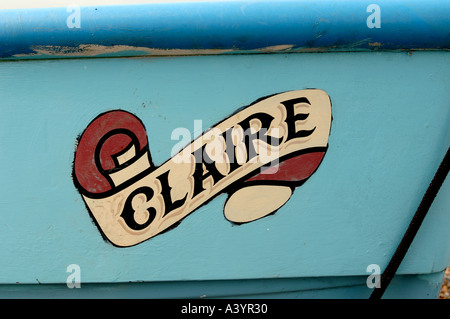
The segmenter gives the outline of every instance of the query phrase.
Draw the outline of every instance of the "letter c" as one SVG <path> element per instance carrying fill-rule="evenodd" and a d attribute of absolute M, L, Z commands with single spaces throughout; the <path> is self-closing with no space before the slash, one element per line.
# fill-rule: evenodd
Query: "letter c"
<path fill-rule="evenodd" d="M 149 216 L 146 222 L 142 224 L 137 223 L 134 217 L 135 212 L 136 212 L 132 205 L 132 202 L 135 196 L 139 194 L 145 194 L 147 203 L 153 197 L 154 193 L 153 189 L 147 186 L 143 186 L 133 191 L 127 199 L 125 203 L 124 208 L 120 216 L 123 218 L 128 227 L 134 230 L 138 231 L 143 229 L 150 225 L 154 219 L 156 215 L 156 211 L 152 206 L 146 209 L 149 214 Z"/>

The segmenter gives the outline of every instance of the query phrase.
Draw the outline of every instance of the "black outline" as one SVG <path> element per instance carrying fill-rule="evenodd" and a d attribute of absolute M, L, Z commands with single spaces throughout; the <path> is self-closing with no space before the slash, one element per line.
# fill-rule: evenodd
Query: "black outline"
<path fill-rule="evenodd" d="M 302 186 L 317 170 L 321 164 L 327 152 L 328 146 L 325 147 L 316 147 L 305 149 L 295 152 L 289 154 L 279 158 L 279 162 L 275 163 L 281 163 L 286 160 L 298 156 L 318 152 L 323 152 L 324 155 L 314 170 L 307 178 L 297 181 L 262 180 L 248 181 L 246 180 L 257 175 L 252 172 L 241 178 L 222 191 L 227 193 L 228 197 L 224 204 L 224 208 L 230 197 L 233 193 L 245 187 L 263 185 L 280 186 L 291 187 L 292 193 L 288 200 L 292 197 L 296 188 Z M 284 206 L 284 204 L 279 208 L 268 214 L 257 219 L 264 218 L 271 215 L 275 214 L 280 208 Z M 230 222 L 236 225 L 241 225 L 249 222 L 243 222 L 239 223 L 228 220 L 224 214 L 224 218 Z"/>
<path fill-rule="evenodd" d="M 107 174 L 119 170 L 118 167 L 108 170 L 103 169 L 100 158 L 100 153 L 103 146 L 106 141 L 112 136 L 118 134 L 123 134 L 129 136 L 132 140 L 131 144 L 135 144 L 139 145 L 137 138 L 132 132 L 126 129 L 116 129 L 106 133 L 106 134 L 101 137 L 96 146 L 94 152 L 94 161 L 98 171 L 106 178 L 110 185 L 113 190 L 115 187 L 111 177 Z M 124 167 L 128 166 L 127 163 L 124 163 Z M 133 159 L 137 160 L 137 156 Z"/>
<path fill-rule="evenodd" d="M 76 143 L 72 165 L 72 171 L 71 176 L 75 186 L 80 193 L 85 196 L 93 199 L 107 197 L 126 187 L 119 186 L 115 186 L 108 174 L 128 166 L 138 159 L 146 152 L 148 152 L 148 158 L 150 167 L 136 176 L 143 176 L 144 172 L 148 175 L 157 168 L 152 161 L 151 154 L 148 143 L 148 136 L 147 139 L 147 144 L 141 151 L 138 146 L 136 150 L 136 157 L 111 170 L 104 170 L 100 164 L 99 157 L 101 146 L 106 140 L 105 136 L 112 136 L 111 132 L 117 132 L 129 135 L 133 142 L 139 145 L 139 142 L 134 133 L 126 129 L 115 129 L 105 134 L 98 142 L 94 151 L 94 159 L 97 169 L 102 175 L 111 185 L 111 189 L 102 193 L 92 193 L 86 190 L 80 183 L 77 178 L 75 171 L 75 159 L 79 143 L 88 127 L 99 118 L 104 115 L 115 111 L 119 111 L 127 113 L 137 119 L 144 130 L 146 131 L 145 125 L 143 123 L 135 114 L 122 109 L 114 109 L 100 113 L 88 124 L 83 132 L 77 136 Z M 126 181 L 126 182 L 127 186 L 132 185 Z"/>
<path fill-rule="evenodd" d="M 324 155 L 314 171 L 305 179 L 298 181 L 270 181 L 265 180 L 255 181 L 245 181 L 258 174 L 254 172 L 262 168 L 258 168 L 237 180 L 220 192 L 212 196 L 200 205 L 196 210 L 207 204 L 220 195 L 227 194 L 228 196 L 224 204 L 228 201 L 230 195 L 240 188 L 255 185 L 275 185 L 291 187 L 292 193 L 288 200 L 291 198 L 296 188 L 304 184 L 318 169 L 326 155 L 328 148 L 328 144 L 324 147 L 314 147 L 290 153 L 274 161 L 263 166 L 269 168 L 274 162 L 280 163 L 290 158 L 309 153 L 318 152 L 324 152 Z M 78 136 L 76 140 L 72 172 L 72 178 L 75 186 L 80 193 L 85 196 L 92 199 L 108 197 L 119 192 L 129 186 L 146 176 L 150 174 L 161 166 L 170 161 L 173 156 L 157 167 L 152 163 L 148 140 L 146 145 L 139 153 L 138 148 L 135 159 L 126 162 L 120 166 L 120 169 L 134 163 L 135 160 L 141 157 L 143 153 L 148 152 L 150 167 L 121 184 L 103 193 L 91 193 L 86 191 L 77 180 L 74 167 L 77 148 L 78 144 L 89 125 L 101 116 L 107 113 L 115 111 L 122 111 L 130 114 L 138 120 L 146 131 L 145 125 L 137 116 L 132 113 L 122 109 L 113 109 L 100 114 L 90 122 L 84 131 Z M 190 215 L 189 214 L 153 236 L 135 244 L 124 246 L 117 245 L 108 238 L 101 228 L 87 204 L 83 198 L 83 201 L 94 223 L 100 232 L 103 239 L 116 247 L 121 248 L 133 247 L 167 232 L 179 226 L 184 219 Z M 215 127 L 241 111 L 273 96 L 293 91 L 290 90 L 272 94 L 259 98 L 246 106 L 242 106 L 219 122 L 204 130 L 201 135 L 193 139 L 176 154 L 174 156 L 182 152 L 186 146 L 192 144 L 193 141 Z M 258 219 L 274 215 L 284 204 L 276 210 Z M 331 129 L 333 121 L 333 114 L 331 111 L 330 128 L 329 136 L 331 136 Z M 249 222 L 238 223 L 230 221 L 224 217 L 227 221 L 234 225 L 241 225 Z M 95 151 L 100 150 L 98 146 L 105 136 L 103 136 L 96 147 Z M 305 88 L 301 90 L 322 90 L 315 88 Z M 332 103 L 331 98 L 327 93 L 330 103 L 330 107 L 332 110 Z M 132 142 L 124 149 L 128 149 L 134 141 L 132 136 Z M 117 167 L 106 172 L 116 171 Z M 112 131 L 120 131 L 120 129 L 116 129 Z M 101 170 L 105 172 L 100 166 Z M 137 140 L 137 137 L 133 135 Z"/>
<path fill-rule="evenodd" d="M 146 130 L 145 126 L 139 117 L 132 113 L 128 111 L 121 109 L 113 109 L 106 111 L 99 114 L 92 120 L 89 123 L 83 131 L 76 137 L 72 166 L 71 177 L 75 187 L 81 195 L 92 198 L 102 198 L 105 193 L 100 193 L 98 197 L 91 197 L 90 195 L 94 194 L 87 191 L 81 185 L 77 178 L 75 171 L 75 160 L 78 147 L 80 141 L 88 127 L 92 123 L 102 116 L 108 113 L 116 111 L 121 111 L 127 113 L 136 118 L 144 130 L 145 132 Z M 116 247 L 126 247 L 114 244 L 106 235 L 100 226 L 95 217 L 91 211 L 85 200 L 83 199 L 84 206 L 85 206 L 93 223 L 99 231 L 101 236 L 104 241 Z M 147 138 L 147 145 L 143 148 L 142 152 L 147 151 L 148 155 L 149 162 L 151 167 L 145 171 L 149 174 L 156 168 L 152 162 L 151 155 L 148 143 L 148 135 Z M 108 193 L 115 189 L 113 188 L 109 191 L 106 192 Z M 137 154 L 140 152 L 137 150 Z"/>
<path fill-rule="evenodd" d="M 135 141 L 131 141 L 123 150 L 115 154 L 112 154 L 111 157 L 114 163 L 116 168 L 119 167 L 125 163 L 121 164 L 119 163 L 118 158 L 119 157 L 131 150 L 133 146 L 134 146 L 136 150 L 140 150 L 139 149 L 134 142 Z M 130 161 L 134 159 L 134 158 L 130 160 Z"/>

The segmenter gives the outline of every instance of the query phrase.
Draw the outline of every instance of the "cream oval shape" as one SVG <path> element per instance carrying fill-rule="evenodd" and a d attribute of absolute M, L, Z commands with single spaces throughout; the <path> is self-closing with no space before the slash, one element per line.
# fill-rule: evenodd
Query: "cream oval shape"
<path fill-rule="evenodd" d="M 255 185 L 242 188 L 231 194 L 226 203 L 224 209 L 224 215 L 229 221 L 237 223 L 244 223 L 256 220 L 276 211 L 288 201 L 292 194 L 292 190 L 289 186 L 269 185 Z"/>

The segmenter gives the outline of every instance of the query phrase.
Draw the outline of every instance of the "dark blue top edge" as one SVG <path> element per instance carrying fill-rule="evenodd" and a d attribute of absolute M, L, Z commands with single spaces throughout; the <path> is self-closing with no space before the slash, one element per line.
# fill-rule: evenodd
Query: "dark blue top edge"
<path fill-rule="evenodd" d="M 349 1 L 252 1 L 157 3 L 137 5 L 70 7 L 0 10 L 0 59 L 18 59 L 49 57 L 124 56 L 171 54 L 195 54 L 261 52 L 296 52 L 380 50 L 448 50 L 450 46 L 450 6 L 447 1 L 396 1 L 392 0 L 376 1 L 353 0 Z"/>

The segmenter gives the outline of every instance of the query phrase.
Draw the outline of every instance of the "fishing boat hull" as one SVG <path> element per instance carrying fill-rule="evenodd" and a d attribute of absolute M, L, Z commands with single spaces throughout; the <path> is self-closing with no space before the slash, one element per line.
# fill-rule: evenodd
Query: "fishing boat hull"
<path fill-rule="evenodd" d="M 331 2 L 320 6 L 323 15 L 309 10 L 311 3 L 302 1 L 284 3 L 217 2 L 172 4 L 146 4 L 130 6 L 88 6 L 72 10 L 65 7 L 6 9 L 0 11 L 5 27 L 0 35 L 0 162 L 0 298 L 370 298 L 398 246 L 450 144 L 449 74 L 448 33 L 434 31 L 447 22 L 435 18 L 441 2 L 433 8 L 411 1 L 409 5 L 381 3 L 381 28 L 367 5 L 353 3 L 339 13 L 358 14 L 357 22 L 335 16 Z M 437 298 L 450 260 L 450 185 L 446 178 L 383 298 Z M 395 10 L 411 20 L 401 37 L 391 35 L 398 23 L 388 9 Z M 420 37 L 410 36 L 419 26 L 417 12 L 428 27 Z M 53 37 L 35 26 L 51 29 L 52 23 L 59 24 Z M 264 158 L 260 145 L 270 145 L 271 154 Z M 54 13 L 56 21 L 41 20 L 48 13 Z M 11 21 L 20 16 L 23 30 Z M 127 24 L 131 31 L 121 30 Z"/>

